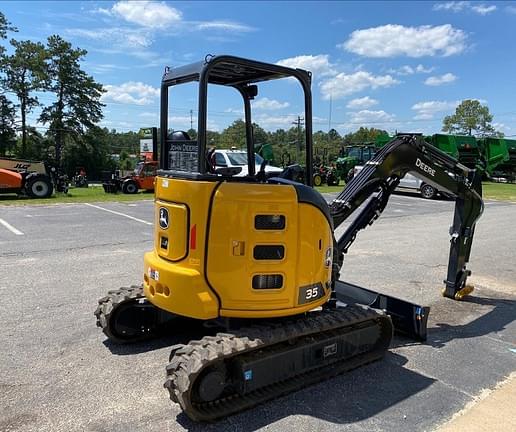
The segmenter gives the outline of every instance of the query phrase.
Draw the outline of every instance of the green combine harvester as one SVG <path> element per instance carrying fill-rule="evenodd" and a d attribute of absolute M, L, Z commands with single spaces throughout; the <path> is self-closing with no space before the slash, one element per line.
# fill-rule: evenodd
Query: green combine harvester
<path fill-rule="evenodd" d="M 470 168 L 475 168 L 479 167 L 485 171 L 488 176 L 493 177 L 504 177 L 513 182 L 516 177 L 516 140 L 511 140 L 503 138 L 493 138 L 489 137 L 478 139 L 472 136 L 458 135 L 435 134 L 430 136 L 425 136 L 425 141 L 456 159 L 464 165 Z M 379 135 L 375 141 L 376 148 L 380 148 L 394 138 L 387 135 Z"/>

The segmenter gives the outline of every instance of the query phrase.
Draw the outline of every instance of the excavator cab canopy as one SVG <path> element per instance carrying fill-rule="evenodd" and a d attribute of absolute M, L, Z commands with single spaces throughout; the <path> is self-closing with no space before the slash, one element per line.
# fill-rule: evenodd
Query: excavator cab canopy
<path fill-rule="evenodd" d="M 311 72 L 227 55 L 215 56 L 207 55 L 203 61 L 175 68 L 166 68 L 161 85 L 161 102 L 160 117 L 161 141 L 160 164 L 161 168 L 181 177 L 215 179 L 223 175 L 231 176 L 231 172 L 215 171 L 210 160 L 210 150 L 207 145 L 207 111 L 208 85 L 232 87 L 241 95 L 243 101 L 246 131 L 246 145 L 248 165 L 248 180 L 256 179 L 256 170 L 254 150 L 255 144 L 253 136 L 251 101 L 258 95 L 259 83 L 284 78 L 293 78 L 300 82 L 304 95 L 305 127 L 305 170 L 306 184 L 311 185 L 312 179 L 312 116 Z M 198 81 L 198 96 L 197 139 L 191 139 L 186 132 L 179 133 L 169 130 L 169 101 L 169 88 L 174 86 Z"/>

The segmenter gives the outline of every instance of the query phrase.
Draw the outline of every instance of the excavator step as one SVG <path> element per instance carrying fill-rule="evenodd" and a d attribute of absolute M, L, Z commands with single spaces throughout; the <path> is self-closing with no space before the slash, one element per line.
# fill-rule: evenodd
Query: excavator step
<path fill-rule="evenodd" d="M 170 361 L 166 369 L 167 377 L 164 385 L 169 391 L 171 400 L 178 403 L 186 414 L 194 421 L 212 421 L 252 407 L 256 405 L 382 358 L 390 344 L 393 329 L 391 319 L 386 315 L 364 306 L 356 305 L 315 311 L 292 318 L 270 320 L 230 333 L 221 333 L 182 345 L 173 346 Z"/>

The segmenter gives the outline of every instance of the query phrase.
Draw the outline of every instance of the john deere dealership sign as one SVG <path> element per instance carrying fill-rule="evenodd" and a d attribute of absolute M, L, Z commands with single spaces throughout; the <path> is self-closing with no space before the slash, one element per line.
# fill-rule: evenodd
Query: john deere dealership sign
<path fill-rule="evenodd" d="M 151 153 L 153 152 L 153 129 L 155 128 L 141 128 L 139 132 L 140 140 L 140 154 Z"/>

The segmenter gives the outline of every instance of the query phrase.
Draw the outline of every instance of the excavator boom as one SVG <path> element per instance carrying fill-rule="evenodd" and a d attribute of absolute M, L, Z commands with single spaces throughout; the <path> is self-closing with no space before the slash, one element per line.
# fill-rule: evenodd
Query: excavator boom
<path fill-rule="evenodd" d="M 456 201 L 453 223 L 450 229 L 451 240 L 447 274 L 443 296 L 458 300 L 469 291 L 466 281 L 471 272 L 466 267 L 470 254 L 476 222 L 483 212 L 481 173 L 473 169 L 469 169 L 450 156 L 425 142 L 419 134 L 400 134 L 378 152 L 364 167 L 330 205 L 330 209 L 335 228 L 339 226 L 358 210 L 358 214 L 345 231 L 336 239 L 338 262 L 338 270 L 342 265 L 344 256 L 360 231 L 373 223 L 384 210 L 392 193 L 403 177 L 409 172 L 423 179 L 427 183 L 455 197 Z M 395 327 L 420 339 L 426 338 L 426 321 L 430 309 L 344 283 L 336 283 L 337 298 L 347 300 L 352 299 L 358 302 L 385 309 L 394 317 L 398 316 L 400 325 Z M 338 281 L 337 275 L 333 278 Z"/>

